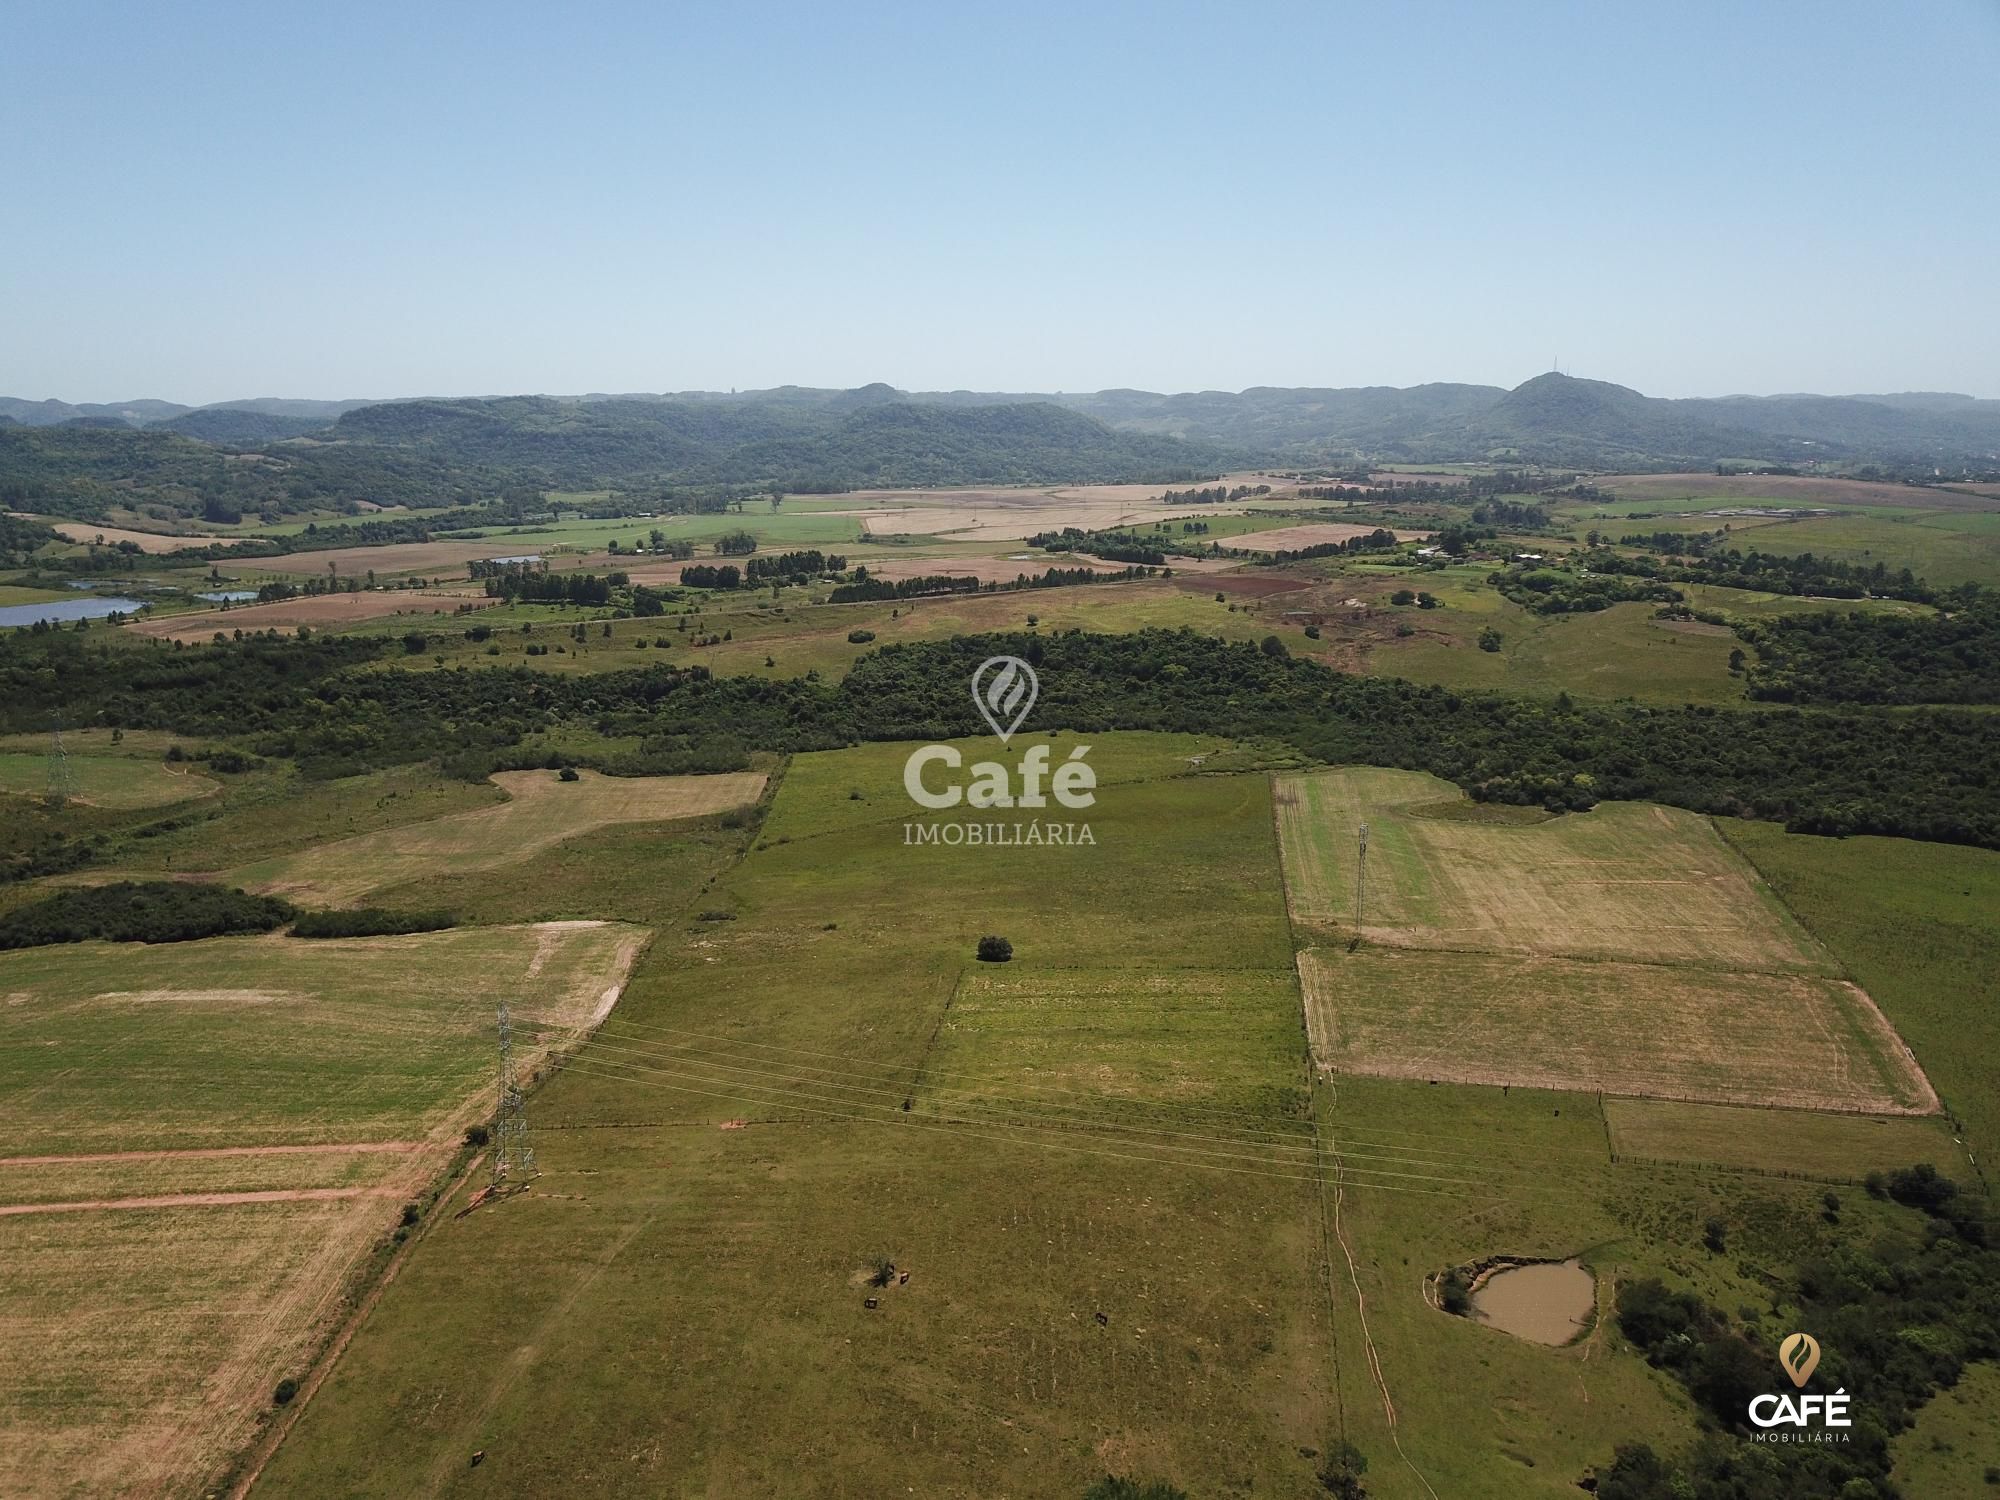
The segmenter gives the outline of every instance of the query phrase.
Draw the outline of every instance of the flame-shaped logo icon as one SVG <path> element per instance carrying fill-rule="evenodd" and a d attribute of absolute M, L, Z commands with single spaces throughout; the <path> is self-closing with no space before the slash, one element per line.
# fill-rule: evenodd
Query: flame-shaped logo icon
<path fill-rule="evenodd" d="M 1819 1344 L 1811 1335 L 1795 1331 L 1782 1341 L 1779 1352 L 1780 1362 L 1795 1387 L 1803 1388 L 1819 1363 L 1821 1352 Z"/>
<path fill-rule="evenodd" d="M 1025 661 L 1012 656 L 999 656 L 985 660 L 972 677 L 972 697 L 981 715 L 1004 744 L 1025 720 L 1038 695 L 1039 685 L 1035 670 Z"/>

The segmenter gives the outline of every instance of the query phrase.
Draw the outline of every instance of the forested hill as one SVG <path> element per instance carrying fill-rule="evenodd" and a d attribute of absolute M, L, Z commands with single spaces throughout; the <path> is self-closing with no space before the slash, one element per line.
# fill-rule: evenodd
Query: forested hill
<path fill-rule="evenodd" d="M 998 483 L 1068 483 L 1174 479 L 1215 472 L 1231 456 L 1210 444 L 1115 431 L 1094 419 L 1045 403 L 1000 404 L 961 408 L 870 399 L 790 402 L 749 399 L 709 402 L 610 400 L 575 402 L 536 397 L 381 404 L 348 412 L 328 430 L 330 441 L 412 450 L 456 463 L 538 470 L 557 483 L 583 486 L 646 479 L 686 483 L 784 483 L 802 488 Z"/>
<path fill-rule="evenodd" d="M 352 502 L 438 506 L 557 490 L 724 486 L 822 492 L 876 486 L 1125 482 L 1175 483 L 1212 477 L 1245 456 L 1209 443 L 1114 430 L 1091 418 L 1044 402 L 961 408 L 866 397 L 853 399 L 808 401 L 570 401 L 539 397 L 394 402 L 361 406 L 326 422 L 283 412 L 224 406 L 180 414 L 144 429 L 93 416 L 52 425 L 0 427 L 0 497 L 8 508 L 90 521 L 136 502 L 158 516 L 280 515 Z"/>
<path fill-rule="evenodd" d="M 2000 401 L 1926 393 L 1876 397 L 1780 396 L 1665 401 L 1608 383 L 1546 373 L 1513 389 L 1461 384 L 1335 389 L 1271 389 L 1162 395 L 1134 390 L 1039 396 L 962 392 L 907 394 L 881 383 L 844 391 L 791 387 L 731 394 L 528 396 L 363 403 L 258 400 L 189 409 L 147 400 L 92 408 L 0 398 L 0 497 L 12 508 L 89 520 L 132 507 L 161 519 L 203 513 L 285 514 L 358 502 L 436 506 L 556 489 L 781 486 L 794 492 L 923 485 L 1184 481 L 1254 464 L 1344 464 L 1360 461 L 1522 461 L 1582 469 L 1677 469 L 1726 461 L 1871 463 L 1908 473 L 2000 470 Z"/>
<path fill-rule="evenodd" d="M 1601 469 L 1685 467 L 1729 459 L 1787 463 L 1813 459 L 1905 465 L 1989 468 L 2000 463 L 2000 402 L 1946 394 L 1837 397 L 1805 395 L 1668 400 L 1606 382 L 1548 373 L 1510 390 L 1490 386 L 1435 384 L 1406 388 L 1270 389 L 1175 395 L 1116 390 L 1054 399 L 1117 427 L 1173 435 L 1298 459 L 1358 452 L 1381 460 L 1475 461 L 1506 458 Z M 954 392 L 936 399 L 954 403 L 981 398 Z"/>

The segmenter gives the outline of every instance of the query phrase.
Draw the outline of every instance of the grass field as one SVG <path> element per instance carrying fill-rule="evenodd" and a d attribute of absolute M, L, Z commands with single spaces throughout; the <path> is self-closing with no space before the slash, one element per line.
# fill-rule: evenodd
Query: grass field
<path fill-rule="evenodd" d="M 1390 1077 L 1563 1089 L 1810 1109 L 1926 1114 L 1938 1108 L 1936 1098 L 1898 1038 L 1865 996 L 1846 983 L 1811 975 L 1739 973 L 1656 963 L 1588 962 L 1457 953 L 1313 949 L 1299 956 L 1314 1054 L 1330 1070 Z"/>
<path fill-rule="evenodd" d="M 1840 1229 L 1819 1219 L 1821 1184 L 1739 1173 L 1609 1162 L 1604 1119 L 1593 1095 L 1344 1077 L 1321 1087 L 1319 1115 L 1322 1143 L 1353 1182 L 1369 1171 L 1404 1173 L 1398 1192 L 1349 1186 L 1334 1225 L 1333 1273 L 1351 1314 L 1337 1322 L 1348 1435 L 1370 1458 L 1368 1493 L 1383 1500 L 1506 1500 L 1573 1495 L 1586 1468 L 1604 1469 L 1612 1441 L 1647 1441 L 1663 1453 L 1683 1451 L 1694 1439 L 1695 1419 L 1679 1386 L 1632 1355 L 1609 1318 L 1619 1287 L 1653 1275 L 1731 1311 L 1754 1344 L 1769 1345 L 1798 1324 L 1770 1269 L 1890 1229 L 1909 1232 L 1893 1208 L 1844 1192 Z M 1544 1258 L 1580 1257 L 1598 1280 L 1599 1320 L 1594 1330 L 1576 1344 L 1550 1349 L 1435 1310 L 1420 1286 L 1425 1273 L 1497 1253 Z M 1712 1217 L 1726 1226 L 1729 1252 L 1717 1255 L 1702 1247 L 1703 1225 Z M 1371 1370 L 1377 1367 L 1395 1412 L 1395 1446 Z M 1356 1292 L 1365 1299 L 1366 1328 L 1351 1313 Z"/>
<path fill-rule="evenodd" d="M 432 876 L 454 875 L 514 863 L 557 843 L 615 823 L 650 823 L 703 816 L 754 802 L 764 787 L 762 773 L 688 777 L 613 778 L 584 770 L 573 784 L 562 782 L 553 771 L 498 772 L 493 779 L 510 797 L 502 804 L 366 834 L 232 870 L 227 877 L 230 883 L 311 903 L 350 904 L 367 892 Z"/>
<path fill-rule="evenodd" d="M 1872 1170 L 1886 1171 L 1928 1160 L 1949 1172 L 1962 1172 L 1968 1164 L 1947 1123 L 1939 1119 L 1845 1115 L 1786 1110 L 1761 1110 L 1647 1099 L 1606 1099 L 1604 1109 L 1613 1152 L 1618 1156 L 1815 1176 L 1834 1181 L 1857 1182 Z"/>
<path fill-rule="evenodd" d="M 1457 688 L 1477 688 L 1544 695 L 1566 692 L 1581 699 L 1637 701 L 1662 704 L 1742 702 L 1744 680 L 1728 672 L 1729 651 L 1739 643 L 1726 631 L 1690 633 L 1654 619 L 1655 605 L 1626 602 L 1592 614 L 1539 616 L 1490 591 L 1475 613 L 1461 607 L 1420 613 L 1410 621 L 1419 632 L 1410 638 L 1380 641 L 1368 660 L 1373 673 Z M 1502 649 L 1491 653 L 1477 648 L 1477 637 L 1488 626 L 1502 631 Z"/>
<path fill-rule="evenodd" d="M 1284 753 L 1188 735 L 1093 736 L 1100 786 L 1091 847 L 908 848 L 899 744 L 794 757 L 760 828 L 658 818 L 505 837 L 455 873 L 432 857 L 369 900 L 457 907 L 487 922 L 614 914 L 655 931 L 615 1012 L 530 1101 L 543 1175 L 532 1192 L 456 1220 L 442 1210 L 259 1480 L 258 1495 L 464 1495 L 574 1489 L 610 1495 L 1077 1495 L 1103 1471 L 1170 1478 L 1194 1495 L 1312 1493 L 1312 1459 L 1343 1431 L 1366 1451 L 1377 1500 L 1554 1500 L 1629 1439 L 1677 1450 L 1696 1432 L 1683 1396 L 1603 1327 L 1578 1346 L 1550 1350 L 1436 1311 L 1423 1290 L 1431 1272 L 1490 1254 L 1583 1256 L 1609 1302 L 1620 1281 L 1655 1273 L 1781 1324 L 1766 1272 L 1821 1234 L 1817 1201 L 1833 1164 L 1851 1127 L 1886 1161 L 1905 1148 L 1948 1160 L 1928 1124 L 1762 1110 L 1735 1141 L 1719 1109 L 1656 1109 L 1591 1094 L 1310 1072 L 1284 887 L 1302 860 L 1271 796 Z M 1402 993 L 1403 972 L 1366 985 L 1406 1048 L 1498 998 L 1529 1014 L 1548 965 L 1590 971 L 1604 994 L 1674 1030 L 1662 984 L 1680 983 L 1720 1038 L 1763 1047 L 1743 1015 L 1775 1000 L 1855 1032 L 1833 966 L 1698 819 L 1616 807 L 1576 819 L 1470 806 L 1445 784 L 1391 772 L 1327 772 L 1296 781 L 1381 778 L 1356 797 L 1414 948 L 1326 955 L 1328 964 L 1431 965 L 1453 973 Z M 289 1288 L 339 1283 L 331 1259 L 293 1266 L 297 1234 L 358 1264 L 404 1198 L 399 1156 L 329 1153 L 35 1166 L 41 1202 L 194 1192 L 351 1192 L 344 1198 L 0 1217 L 0 1244 L 30 1244 L 18 1307 L 69 1302 L 76 1348 L 96 1360 L 156 1264 L 202 1299 L 284 1328 L 321 1327 Z M 38 1066 L 36 1099 L 103 1121 L 56 1151 L 118 1149 L 177 1081 L 126 1059 L 257 1057 L 272 1021 L 299 1031 L 299 1070 L 339 1102 L 319 1123 L 226 1072 L 212 1087 L 234 1139 L 400 1142 L 421 1133 L 394 1112 L 451 1092 L 457 1057 L 371 1040 L 331 1060 L 298 1003 L 164 1012 L 118 1001 L 168 1032 L 95 1037 L 132 1095 L 99 1112 L 60 1068 L 0 1033 L 0 1055 Z M 223 814 L 158 841 L 176 866 L 318 861 L 346 834 L 397 841 L 520 805 L 416 770 L 319 784 L 261 771 L 232 784 Z M 481 1012 L 534 961 L 510 928 L 371 943 L 327 968 L 380 1018 L 448 1002 Z M 99 1453 L 191 1406 L 185 1372 L 221 1360 L 247 1413 L 303 1358 L 304 1339 L 240 1358 L 198 1339 L 177 1356 L 147 1328 L 133 1406 L 107 1402 Z M 1475 936 L 1520 949 L 1476 954 L 1405 864 L 1442 851 L 1507 872 L 1508 913 Z M 133 952 L 159 990 L 308 988 L 199 954 L 307 947 L 253 938 Z M 52 1435 L 94 1386 L 0 1357 L 0 1410 Z M 1700 874 L 1664 914 L 1624 890 L 1633 841 Z M 1830 1043 L 1742 1063 L 1821 1087 L 1836 1056 L 1860 1093 L 1867 1059 Z M 1674 963 L 1545 959 L 1531 949 L 1642 945 Z M 1339 928 L 1345 834 L 1328 833 L 1317 878 Z M 119 1271 L 86 1297 L 60 1226 Z M 192 1244 L 184 1225 L 243 1219 L 242 1246 Z M 254 1301 L 229 1290 L 246 1257 L 275 1267 Z M 973 941 L 991 931 L 1012 938 L 1012 964 L 975 964 Z M 119 1219 L 141 1226 L 127 1260 L 92 1237 Z M 108 972 L 64 981 L 80 998 L 139 986 Z M 1851 1193 L 1844 1232 L 1865 1235 L 1885 1207 Z M 399 943 L 502 944 L 407 961 Z M 1729 1222 L 1730 1256 L 1699 1248 L 1708 1217 Z M 1719 951 L 1690 953 L 1685 923 L 1713 923 Z M 469 1027 L 464 1066 L 478 1077 L 489 1049 Z M 506 1297 L 489 1294 L 496 1260 L 518 1270 Z M 881 1259 L 910 1278 L 863 1284 Z M 207 1143 L 192 1123 L 170 1145 Z"/>
<path fill-rule="evenodd" d="M 1253 1481 L 1260 1492 L 1298 1493 L 1336 1408 L 1308 1173 L 1298 1170 L 1306 1080 L 1263 777 L 1180 776 L 1104 786 L 1089 848 L 905 848 L 894 807 L 903 746 L 798 757 L 756 849 L 701 899 L 736 918 L 661 936 L 612 1024 L 536 1097 L 547 1177 L 536 1193 L 436 1232 L 387 1295 L 266 1475 L 261 1494 L 453 1494 L 583 1483 L 604 1494 L 917 1493 L 930 1495 L 1071 1494 L 1107 1469 L 1171 1475 L 1203 1494 Z M 1276 1167 L 1199 1156 L 1172 1132 L 1231 1100 L 1253 1156 L 1266 1129 L 1293 1133 Z M 1053 1061 L 1029 1016 L 1061 1015 L 1073 1041 L 1116 1072 L 1122 1096 L 1104 1103 Z M 467 1294 L 501 1246 L 529 1272 L 507 1307 Z M 1179 741 L 1104 735 L 1102 759 L 1186 765 Z M 1003 972 L 973 966 L 972 942 L 988 930 L 1009 934 L 1017 957 Z M 876 1256 L 912 1273 L 864 1309 L 862 1277 Z M 816 808 L 837 787 L 838 821 Z"/>
<path fill-rule="evenodd" d="M 469 641 L 455 622 L 434 635 L 431 651 L 444 657 L 444 666 L 521 666 L 570 675 L 664 663 L 684 667 L 698 664 L 719 675 L 797 677 L 816 670 L 827 676 L 843 675 L 859 656 L 884 644 L 1026 628 L 1031 616 L 1042 630 L 1077 629 L 1111 633 L 1186 626 L 1229 639 L 1260 639 L 1272 627 L 1170 582 L 1139 582 L 928 598 L 891 603 L 812 604 L 792 593 L 775 605 L 767 593 L 707 596 L 685 632 L 677 628 L 680 617 L 601 622 L 581 612 L 538 607 L 533 614 L 511 611 L 490 617 L 497 636 L 487 644 Z M 588 620 L 587 639 L 579 644 L 564 634 L 568 626 Z M 398 660 L 382 670 L 431 667 L 430 653 L 417 661 Z M 693 642 L 728 631 L 732 639 L 705 646 Z M 1287 631 L 1296 649 L 1306 644 L 1300 626 Z M 549 646 L 548 655 L 526 655 L 529 644 Z M 873 632 L 874 641 L 849 641 L 854 631 Z M 364 628 L 408 628 L 393 621 Z M 520 623 L 533 623 L 533 635 L 519 633 Z"/>
<path fill-rule="evenodd" d="M 1718 819 L 1725 836 L 1875 1000 L 1915 1051 L 1980 1162 L 2000 1160 L 2000 1013 L 1988 1000 L 2000 962 L 2000 852 L 1872 836 L 1835 839 L 1789 834 L 1769 824 Z"/>
<path fill-rule="evenodd" d="M 1995 510 L 1992 500 L 1958 491 L 1871 481 L 1803 476 L 1750 475 L 1718 476 L 1712 473 L 1616 475 L 1602 477 L 1594 482 L 1620 497 L 1611 507 L 1588 502 L 1582 509 L 1611 512 L 1636 507 L 1682 508 L 1688 505 L 1863 508 Z"/>
<path fill-rule="evenodd" d="M 639 937 L 629 926 L 493 927 L 405 937 L 311 941 L 266 936 L 159 945 L 89 943 L 0 953 L 0 1125 L 26 1154 L 402 1139 L 433 1127 L 490 1072 L 493 1006 L 508 998 L 531 1024 L 581 1025 L 631 962 Z"/>
<path fill-rule="evenodd" d="M 0 954 L 0 1120 L 12 1145 L 0 1173 L 0 1423 L 0 1493 L 45 1496 L 199 1493 L 262 1421 L 278 1379 L 302 1376 L 362 1265 L 380 1252 L 403 1204 L 419 1197 L 447 1158 L 492 1072 L 492 1010 L 504 998 L 523 1022 L 524 1067 L 537 1067 L 543 1041 L 578 1036 L 614 997 L 646 935 L 638 927 L 497 927 L 397 938 L 311 942 L 279 938 L 228 938 L 153 947 L 93 943 Z"/>
<path fill-rule="evenodd" d="M 1371 943 L 1537 956 L 1652 962 L 1771 972 L 1831 973 L 1833 965 L 1703 817 L 1651 804 L 1602 804 L 1592 811 L 1525 826 L 1426 814 L 1431 807 L 1459 813 L 1465 800 L 1454 786 L 1420 773 L 1346 768 L 1281 778 L 1277 796 L 1292 913 L 1303 925 L 1349 933 L 1354 921 L 1355 845 L 1360 824 L 1369 824 L 1367 891 L 1360 932 Z"/>
<path fill-rule="evenodd" d="M 75 596 L 61 591 L 0 584 L 0 608 L 18 605 L 48 603 Z"/>
<path fill-rule="evenodd" d="M 2000 1428 L 2000 1364 L 1982 1363 L 1967 1367 L 1954 1388 L 1936 1397 L 1918 1412 L 1914 1427 L 1894 1439 L 1895 1466 L 1891 1476 L 1907 1495 L 1925 1500 L 1988 1500 L 2000 1485 L 2000 1452 L 1995 1452 L 1994 1435 Z"/>
<path fill-rule="evenodd" d="M 112 754 L 70 754 L 66 760 L 76 799 L 108 809 L 148 808 L 215 794 L 220 788 L 217 782 L 184 766 L 169 767 L 153 757 Z M 45 749 L 41 752 L 0 752 L 0 793 L 33 796 L 47 795 L 50 763 Z"/>

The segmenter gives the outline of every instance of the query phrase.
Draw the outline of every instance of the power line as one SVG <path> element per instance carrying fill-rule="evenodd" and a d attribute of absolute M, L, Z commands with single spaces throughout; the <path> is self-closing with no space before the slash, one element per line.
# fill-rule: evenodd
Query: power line
<path fill-rule="evenodd" d="M 783 1071 L 759 1059 L 718 1060 L 715 1055 L 617 1046 L 600 1035 L 591 1042 L 591 1055 L 615 1054 L 605 1061 L 635 1059 L 645 1064 L 678 1064 L 684 1070 L 670 1074 L 751 1090 L 768 1090 L 790 1101 L 801 1100 L 909 1115 L 909 1106 L 879 1101 L 881 1085 L 870 1079 L 855 1085 Z M 1117 1132 L 1177 1140 L 1149 1142 L 1160 1149 L 1281 1166 L 1307 1165 L 1277 1153 L 1297 1150 L 1318 1153 L 1319 1145 L 1281 1146 L 1249 1139 L 1176 1130 L 1169 1127 L 1068 1115 L 1035 1114 L 1036 1104 L 970 1094 L 971 1101 L 1013 1104 L 1023 1114 L 986 1116 L 986 1121 L 1004 1128 L 1022 1128 L 1105 1135 Z M 1424 1156 L 1410 1156 L 1391 1146 L 1385 1151 L 1341 1150 L 1344 1160 L 1382 1162 L 1397 1167 L 1434 1168 L 1447 1164 Z M 1441 1176 L 1428 1172 L 1392 1172 L 1387 1167 L 1354 1169 L 1386 1175 L 1477 1185 L 1479 1179 Z M 1248 1152 L 1210 1150 L 1200 1145 L 1178 1145 L 1179 1140 L 1252 1148 Z M 806 1093 L 807 1088 L 865 1096 L 860 1099 L 834 1098 L 825 1093 Z M 753 1075 L 753 1083 L 714 1075 L 718 1073 Z M 1082 1106 L 1062 1105 L 1052 1107 L 1077 1112 Z"/>
<path fill-rule="evenodd" d="M 686 1076 L 627 1062 L 597 1059 L 581 1054 L 566 1061 L 564 1070 L 579 1069 L 588 1076 L 705 1097 L 760 1104 L 766 1107 L 785 1104 L 829 1119 L 938 1133 L 966 1138 L 990 1140 L 1076 1154 L 1305 1183 L 1317 1182 L 1316 1175 L 1272 1171 L 1138 1152 L 1124 1152 L 1030 1137 L 1019 1133 L 1030 1127 L 1001 1127 L 1000 1133 L 968 1124 L 920 1121 L 892 1108 L 887 1118 L 852 1114 L 820 1104 L 780 1098 L 776 1100 L 757 1097 L 757 1091 L 741 1086 L 716 1090 L 656 1079 Z M 1459 1196 L 1435 1190 L 1368 1181 L 1356 1185 L 1376 1190 L 1415 1193 L 1428 1196 Z M 715 1083 L 720 1080 L 697 1078 L 701 1082 Z"/>
<path fill-rule="evenodd" d="M 917 1128 L 990 1135 L 991 1130 L 1079 1135 L 1184 1155 L 1097 1152 L 1114 1157 L 1202 1167 L 1300 1181 L 1315 1180 L 1279 1169 L 1309 1165 L 1262 1151 L 1220 1152 L 1158 1140 L 1130 1140 L 1112 1133 L 1167 1135 L 1254 1147 L 1257 1143 L 1110 1122 L 1098 1125 L 1070 1119 L 965 1118 L 930 1117 L 929 1121 L 914 1121 L 902 1106 L 807 1092 L 812 1088 L 867 1095 L 869 1086 L 843 1085 L 776 1071 L 759 1059 L 738 1060 L 749 1066 L 733 1065 L 699 1055 L 610 1047 L 599 1037 L 578 1061 L 600 1063 L 604 1072 L 585 1066 L 585 1075 L 629 1083 L 679 1079 L 717 1086 L 707 1089 L 670 1081 L 657 1085 L 674 1091 L 776 1109 L 790 1109 L 858 1123 L 908 1123 Z M 1427 1158 L 1449 1153 L 1410 1154 L 1409 1148 L 1340 1136 L 1338 1125 L 1328 1122 L 1335 1139 L 1326 1148 L 1357 1186 L 1390 1187 L 1389 1183 L 1358 1178 L 1445 1183 L 1467 1188 L 1487 1188 L 1501 1197 L 1474 1201 L 1466 1194 L 1438 1193 L 1477 1203 L 1500 1203 L 1529 1194 L 1545 1202 L 1601 1203 L 1600 1194 L 1587 1189 L 1549 1185 L 1541 1168 L 1550 1158 L 1538 1154 L 1536 1167 L 1482 1168 L 1477 1179 L 1393 1168 L 1434 1168 L 1452 1164 Z M 1645 1170 L 1685 1173 L 1707 1178 L 1714 1173 L 1698 1163 L 1646 1162 Z M 1609 1173 L 1619 1166 L 1604 1156 L 1563 1153 L 1566 1159 Z M 748 1083 L 701 1069 L 753 1074 L 761 1081 Z M 1191 1156 L 1257 1163 L 1255 1168 L 1232 1167 Z M 682 1068 L 648 1066 L 662 1062 L 683 1064 Z M 1380 1146 L 1380 1151 L 1356 1151 L 1354 1146 Z M 1352 1165 L 1364 1161 L 1383 1163 L 1376 1166 Z M 1089 1152 L 1091 1148 L 1063 1147 L 1068 1150 Z M 1458 1153 L 1461 1157 L 1474 1149 L 1469 1145 Z"/>
<path fill-rule="evenodd" d="M 492 1182 L 496 1187 L 509 1178 L 524 1181 L 536 1174 L 535 1154 L 529 1135 L 524 1099 L 516 1074 L 512 1046 L 512 1030 L 508 1004 L 502 999 L 497 1010 L 499 1092 L 492 1162 Z"/>
<path fill-rule="evenodd" d="M 657 1032 L 722 1043 L 730 1047 L 744 1047 L 795 1054 L 843 1064 L 842 1070 L 868 1069 L 906 1079 L 914 1072 L 910 1066 L 884 1063 L 848 1055 L 792 1047 L 650 1023 L 640 1023 L 620 1018 L 607 1021 L 597 1034 L 601 1035 L 615 1026 L 633 1030 Z M 961 1069 L 938 1068 L 926 1063 L 923 1067 L 923 1078 L 960 1078 L 982 1083 L 1003 1081 L 1018 1087 L 1023 1081 L 1005 1075 Z M 1172 1106 L 1177 1116 L 1213 1116 L 1225 1120 L 1240 1119 L 1244 1111 L 1212 1106 Z M 1055 1085 L 1027 1085 L 1036 1092 L 1062 1094 L 1103 1104 L 1106 1096 L 1096 1092 L 1063 1088 Z M 1266 1130 L 1248 1126 L 1252 1133 L 1277 1137 L 1295 1135 L 1307 1140 L 1311 1128 L 1302 1120 L 1297 1130 Z M 1142 1100 L 1121 1100 L 1116 1102 L 1136 1108 L 1162 1108 Z"/>

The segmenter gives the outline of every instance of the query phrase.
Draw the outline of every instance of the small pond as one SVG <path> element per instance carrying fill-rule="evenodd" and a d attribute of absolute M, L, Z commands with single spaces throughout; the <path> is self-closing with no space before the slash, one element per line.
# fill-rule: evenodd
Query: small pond
<path fill-rule="evenodd" d="M 1505 1267 L 1484 1278 L 1471 1292 L 1474 1314 L 1479 1320 L 1517 1336 L 1548 1345 L 1567 1344 L 1587 1328 L 1595 1307 L 1595 1284 L 1593 1274 L 1576 1260 Z"/>
<path fill-rule="evenodd" d="M 542 554 L 526 554 L 522 555 L 496 557 L 485 560 L 489 562 L 501 564 L 522 564 L 543 561 Z"/>
<path fill-rule="evenodd" d="M 96 597 L 85 599 L 67 599 L 34 604 L 0 606 L 0 628 L 31 625 L 38 621 L 66 622 L 82 619 L 97 619 L 116 613 L 130 614 L 144 607 L 142 601 L 118 597 Z"/>
<path fill-rule="evenodd" d="M 195 597 L 212 602 L 240 602 L 254 600 L 258 597 L 257 590 L 219 590 L 196 593 Z"/>

